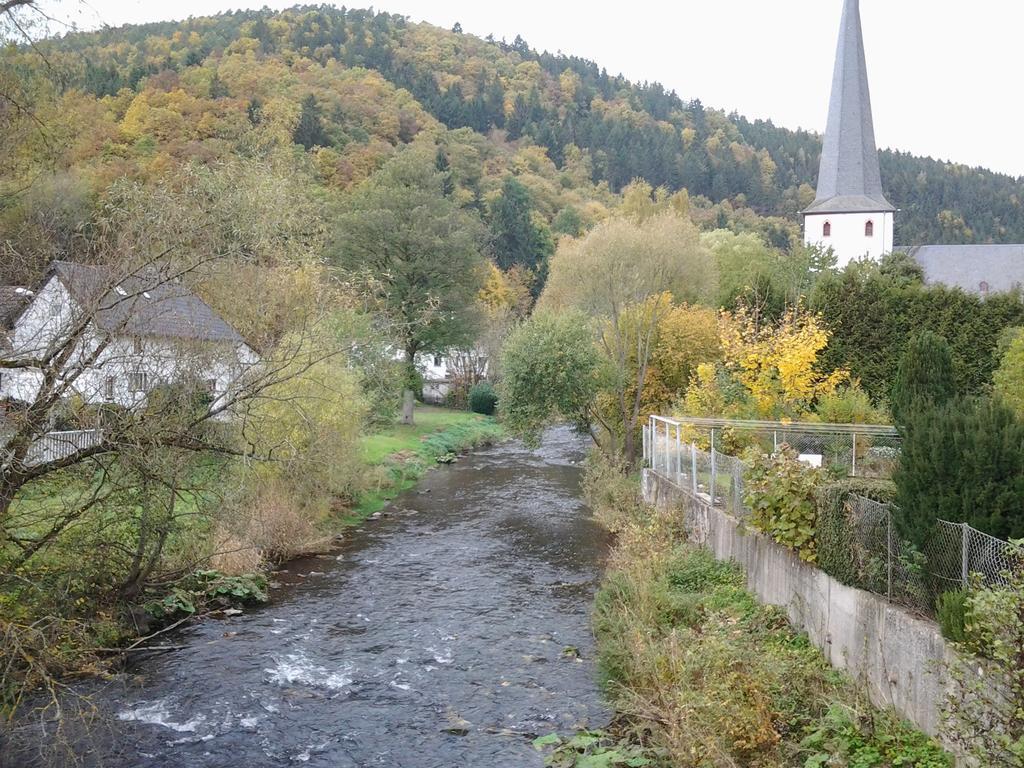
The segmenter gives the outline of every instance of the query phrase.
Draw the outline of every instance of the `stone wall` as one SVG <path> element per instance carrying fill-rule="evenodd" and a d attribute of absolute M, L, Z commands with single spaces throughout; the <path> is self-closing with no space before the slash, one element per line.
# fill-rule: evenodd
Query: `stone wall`
<path fill-rule="evenodd" d="M 794 553 L 754 530 L 744 530 L 738 520 L 711 505 L 707 497 L 696 496 L 649 470 L 644 470 L 642 481 L 645 501 L 659 506 L 683 509 L 692 541 L 710 549 L 720 560 L 733 560 L 746 569 L 749 589 L 763 602 L 785 608 L 793 625 L 806 631 L 811 641 L 823 651 L 833 666 L 846 670 L 864 686 L 874 705 L 893 708 L 927 734 L 939 735 L 940 713 L 946 690 L 945 664 L 951 652 L 935 623 L 920 619 L 876 595 L 844 585 L 819 569 L 802 562 Z"/>

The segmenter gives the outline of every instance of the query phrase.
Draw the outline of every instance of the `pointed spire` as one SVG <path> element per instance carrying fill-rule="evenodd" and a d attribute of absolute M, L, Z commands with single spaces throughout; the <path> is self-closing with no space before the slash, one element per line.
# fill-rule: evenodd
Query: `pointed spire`
<path fill-rule="evenodd" d="M 845 0 L 838 44 L 827 127 L 821 158 L 816 200 L 804 213 L 841 212 L 878 212 L 895 210 L 884 196 L 874 132 L 859 5 L 859 0 Z"/>

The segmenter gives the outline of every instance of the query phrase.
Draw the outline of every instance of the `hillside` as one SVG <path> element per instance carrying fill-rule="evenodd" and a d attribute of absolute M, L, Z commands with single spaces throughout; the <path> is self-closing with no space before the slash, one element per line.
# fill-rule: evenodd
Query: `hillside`
<path fill-rule="evenodd" d="M 46 75 L 34 84 L 65 124 L 44 142 L 32 141 L 8 158 L 5 179 L 16 186 L 41 171 L 72 171 L 94 192 L 121 175 L 146 179 L 191 159 L 206 163 L 233 154 L 253 154 L 296 141 L 305 147 L 308 174 L 325 189 L 343 189 L 368 176 L 399 146 L 450 128 L 443 141 L 464 202 L 480 205 L 510 170 L 524 177 L 549 224 L 566 207 L 574 229 L 600 218 L 610 196 L 638 176 L 672 191 L 686 188 L 700 209 L 728 200 L 729 206 L 705 215 L 710 225 L 735 224 L 733 211 L 744 208 L 797 223 L 799 210 L 812 199 L 820 149 L 819 136 L 709 109 L 696 100 L 687 102 L 657 84 L 633 84 L 584 59 L 535 52 L 519 37 L 510 45 L 370 11 L 303 6 L 281 12 L 243 11 L 174 22 L 121 27 L 45 41 L 36 51 L 6 53 L 23 72 Z M 1024 242 L 1024 183 L 1004 175 L 887 151 L 881 158 L 888 196 L 902 209 L 896 238 L 903 242 Z M 781 222 L 753 224 L 782 246 L 795 230 Z"/>

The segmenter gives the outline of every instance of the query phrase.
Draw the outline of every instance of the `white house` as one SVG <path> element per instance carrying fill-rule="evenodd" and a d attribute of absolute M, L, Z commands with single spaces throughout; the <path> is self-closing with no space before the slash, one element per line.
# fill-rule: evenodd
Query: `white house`
<path fill-rule="evenodd" d="M 40 360 L 62 346 L 74 349 L 67 362 L 59 367 L 72 392 L 89 404 L 111 403 L 130 408 L 145 402 L 146 395 L 159 385 L 188 383 L 206 391 L 214 404 L 230 391 L 235 380 L 258 362 L 258 355 L 228 323 L 179 281 L 139 272 L 120 279 L 103 267 L 55 261 L 37 290 L 9 286 L 0 288 L 0 355 L 10 360 Z M 39 390 L 43 372 L 39 366 L 2 370 L 0 374 L 0 399 L 31 402 Z"/>
<path fill-rule="evenodd" d="M 423 377 L 423 402 L 437 404 L 445 404 L 454 384 L 460 380 L 472 385 L 486 378 L 490 367 L 486 354 L 479 350 L 450 350 L 444 354 L 417 354 L 416 365 Z"/>

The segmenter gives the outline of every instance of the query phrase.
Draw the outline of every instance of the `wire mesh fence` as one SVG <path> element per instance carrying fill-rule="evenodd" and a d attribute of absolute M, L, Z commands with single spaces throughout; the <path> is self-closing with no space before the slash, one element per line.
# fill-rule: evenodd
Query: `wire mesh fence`
<path fill-rule="evenodd" d="M 856 477 L 890 477 L 899 455 L 901 439 L 897 429 L 886 425 L 794 423 L 691 417 L 670 420 L 679 426 L 684 441 L 694 443 L 704 450 L 723 450 L 734 455 L 744 448 L 754 446 L 766 453 L 777 452 L 782 445 L 789 445 L 807 464 L 829 469 L 835 473 Z"/>
<path fill-rule="evenodd" d="M 900 539 L 894 524 L 895 506 L 853 494 L 845 494 L 834 509 L 823 508 L 819 512 L 817 536 L 819 567 L 844 583 L 883 595 L 891 601 L 924 615 L 934 615 L 936 599 L 944 592 L 969 586 L 977 578 L 990 587 L 1006 584 L 1005 573 L 1021 564 L 1013 562 L 1008 543 L 963 524 L 941 521 L 923 551 Z M 702 450 L 695 441 L 686 441 L 687 425 L 677 420 L 653 417 L 644 428 L 644 459 L 650 468 L 683 489 L 742 521 L 751 513 L 745 502 L 744 476 L 747 469 L 744 461 L 715 449 Z M 831 456 L 842 456 L 838 438 L 821 433 L 799 445 L 805 449 L 819 449 Z M 864 448 L 864 457 L 882 449 L 899 452 L 893 445 L 883 445 L 886 435 L 876 435 L 877 441 Z M 792 445 L 793 433 L 781 433 L 779 445 Z M 821 466 L 803 456 L 805 463 Z"/>

